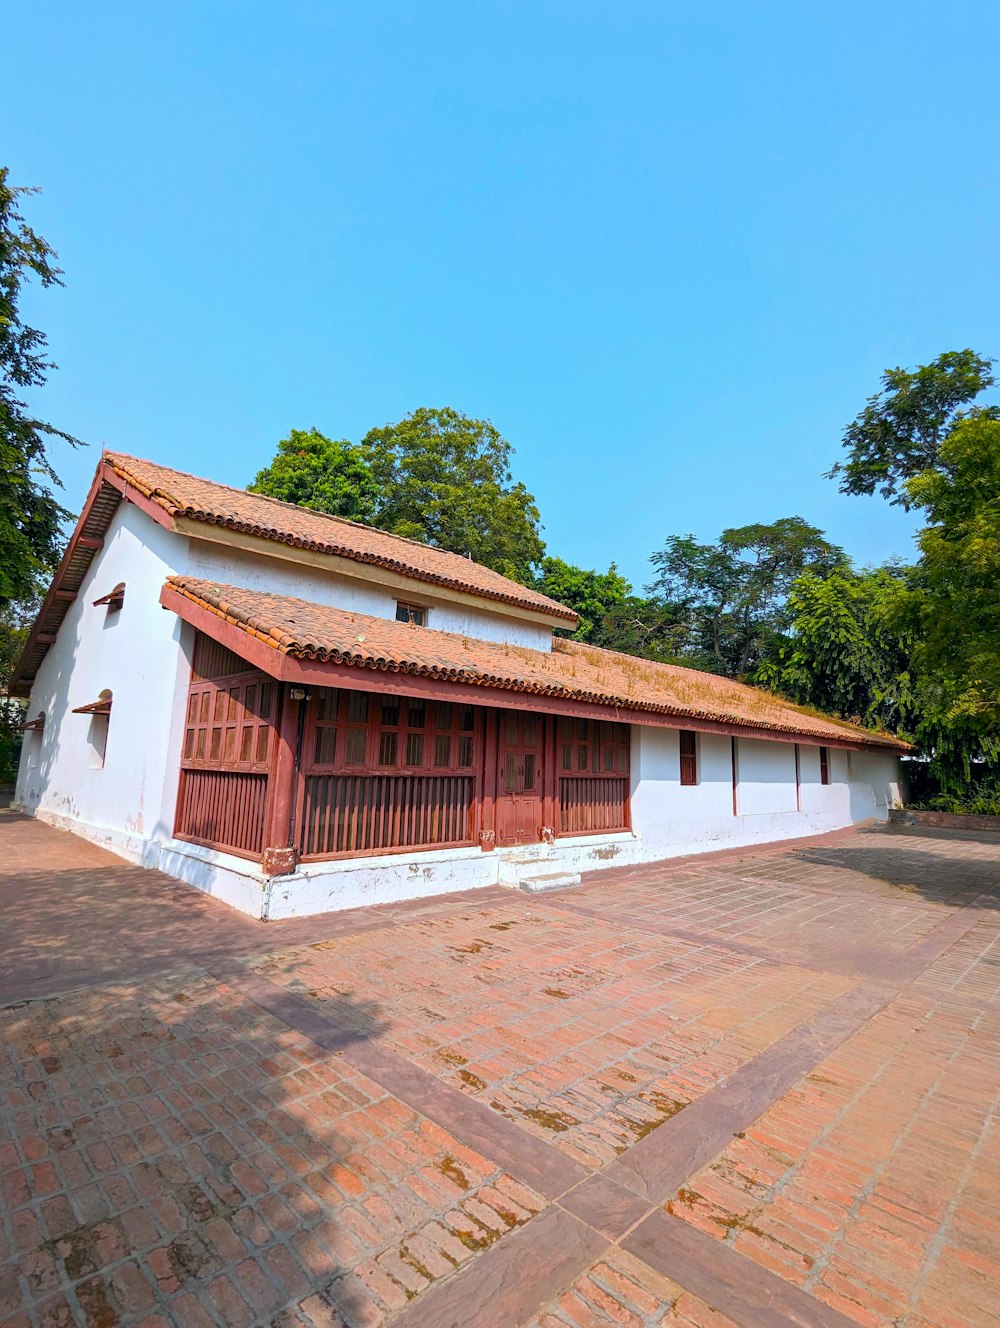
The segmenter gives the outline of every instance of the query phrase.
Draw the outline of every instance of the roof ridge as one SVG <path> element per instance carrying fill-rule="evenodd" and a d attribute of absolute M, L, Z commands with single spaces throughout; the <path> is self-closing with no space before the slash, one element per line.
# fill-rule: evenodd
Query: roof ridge
<path fill-rule="evenodd" d="M 240 487 L 215 480 L 208 480 L 203 476 L 154 461 L 129 454 L 106 449 L 103 456 L 134 461 L 169 471 L 184 478 L 196 480 L 201 483 L 208 483 L 233 493 L 246 495 L 294 511 L 306 511 L 330 521 L 359 529 L 378 532 L 392 539 L 407 543 L 419 549 L 433 548 L 440 553 L 467 560 L 467 555 L 458 554 L 451 550 L 390 531 L 380 526 L 358 521 L 301 504 L 279 499 L 267 494 L 259 493 L 247 487 Z"/>
<path fill-rule="evenodd" d="M 174 515 L 185 515 L 282 543 L 301 546 L 367 564 L 389 568 L 415 580 L 459 590 L 478 598 L 509 604 L 576 624 L 579 614 L 537 589 L 460 553 L 370 525 L 210 479 L 123 452 L 105 448 L 100 461 Z M 221 500 L 199 502 L 196 495 L 178 496 L 166 476 L 174 476 L 182 487 L 184 481 L 232 496 L 233 511 L 227 511 Z M 298 516 L 299 520 L 284 523 L 263 513 L 259 522 L 238 509 L 240 498 Z M 302 521 L 320 519 L 311 534 Z M 161 485 L 149 471 L 166 472 Z"/>

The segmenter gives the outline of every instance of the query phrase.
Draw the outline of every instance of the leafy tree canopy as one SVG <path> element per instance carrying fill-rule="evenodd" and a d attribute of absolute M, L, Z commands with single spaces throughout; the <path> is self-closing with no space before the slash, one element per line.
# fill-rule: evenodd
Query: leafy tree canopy
<path fill-rule="evenodd" d="M 370 523 L 374 520 L 377 504 L 377 487 L 364 449 L 346 440 L 332 440 L 314 428 L 308 431 L 292 429 L 287 438 L 280 440 L 274 461 L 256 475 L 249 491 L 353 520 Z"/>
<path fill-rule="evenodd" d="M 921 552 L 908 605 L 917 640 L 916 657 L 921 669 L 936 680 L 936 718 L 971 725 L 990 742 L 1000 737 L 1000 421 L 982 413 L 960 420 L 940 446 L 940 464 L 907 481 L 909 503 L 924 509 L 928 523 L 917 540 Z"/>
<path fill-rule="evenodd" d="M 788 627 L 787 597 L 795 580 L 808 569 L 821 576 L 847 564 L 843 550 L 827 541 L 823 532 L 800 517 L 787 517 L 770 524 L 755 524 L 725 530 L 716 544 L 699 544 L 692 535 L 669 537 L 663 550 L 650 559 L 659 573 L 649 590 L 676 609 L 687 625 L 682 651 L 689 663 L 740 679 L 748 677 L 773 648 L 773 641 Z"/>
<path fill-rule="evenodd" d="M 279 443 L 275 459 L 255 477 L 251 491 L 356 520 L 467 556 L 525 584 L 533 584 L 544 552 L 535 500 L 522 484 L 513 482 L 510 472 L 511 446 L 489 421 L 474 419 L 450 408 L 420 408 L 396 423 L 371 430 L 359 443 L 330 439 L 315 430 L 294 430 Z"/>
<path fill-rule="evenodd" d="M 994 384 L 993 361 L 968 349 L 943 354 L 930 364 L 910 371 L 898 367 L 884 371 L 881 391 L 875 394 L 843 434 L 843 445 L 849 456 L 833 466 L 828 475 L 839 479 L 841 493 L 869 496 L 877 491 L 892 502 L 909 508 L 914 500 L 906 481 L 938 464 L 940 443 L 963 417 L 963 409 Z M 992 406 L 972 409 L 993 419 L 1000 418 L 1000 412 Z"/>
<path fill-rule="evenodd" d="M 529 585 L 544 552 L 535 500 L 521 483 L 514 483 L 510 473 L 511 445 L 488 420 L 474 420 L 459 410 L 422 406 L 397 423 L 370 430 L 360 443 L 367 450 L 378 487 L 377 526 L 463 555 Z"/>
<path fill-rule="evenodd" d="M 9 169 L 0 167 L 0 610 L 15 600 L 29 598 L 58 561 L 62 522 L 68 515 L 42 481 L 58 483 L 46 454 L 46 441 L 54 436 L 75 445 L 78 440 L 32 415 L 22 397 L 24 390 L 42 387 L 53 364 L 46 356 L 45 334 L 23 322 L 19 308 L 24 283 L 36 278 L 44 288 L 62 284 L 54 250 L 27 225 L 19 209 L 19 200 L 36 191 L 9 185 Z"/>
<path fill-rule="evenodd" d="M 633 655 L 663 662 L 690 665 L 692 661 L 684 656 L 684 647 L 687 625 L 675 605 L 656 597 L 644 597 L 629 594 L 622 602 L 611 604 L 595 631 L 591 644 Z"/>
<path fill-rule="evenodd" d="M 909 634 L 900 624 L 901 599 L 905 593 L 906 569 L 893 565 L 857 572 L 845 564 L 822 576 L 807 570 L 792 585 L 787 604 L 789 635 L 758 667 L 754 680 L 799 702 L 872 727 L 905 730 L 912 721 L 913 692 L 909 666 L 912 645 Z"/>
<path fill-rule="evenodd" d="M 542 593 L 576 611 L 581 617 L 573 639 L 601 645 L 605 618 L 611 609 L 623 604 L 630 595 L 632 587 L 618 572 L 613 562 L 606 573 L 583 569 L 558 558 L 544 557 L 535 586 Z"/>
<path fill-rule="evenodd" d="M 545 551 L 539 528 L 540 516 L 533 497 L 521 483 L 514 483 L 510 471 L 512 448 L 490 421 L 475 419 L 447 407 L 417 409 L 397 423 L 370 430 L 362 440 L 378 490 L 377 526 L 463 555 L 529 585 Z"/>

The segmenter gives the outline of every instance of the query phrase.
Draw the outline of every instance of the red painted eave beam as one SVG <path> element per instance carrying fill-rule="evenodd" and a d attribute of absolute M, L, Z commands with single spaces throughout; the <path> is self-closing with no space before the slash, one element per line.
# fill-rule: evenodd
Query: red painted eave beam
<path fill-rule="evenodd" d="M 730 723 L 661 714 L 642 710 L 455 682 L 399 672 L 297 658 L 287 654 L 195 602 L 166 583 L 159 594 L 161 605 L 258 668 L 279 680 L 303 686 L 325 686 L 367 691 L 383 689 L 395 694 L 487 706 L 676 729 L 688 729 L 754 739 L 863 750 L 872 746 L 824 735 L 784 732 Z"/>

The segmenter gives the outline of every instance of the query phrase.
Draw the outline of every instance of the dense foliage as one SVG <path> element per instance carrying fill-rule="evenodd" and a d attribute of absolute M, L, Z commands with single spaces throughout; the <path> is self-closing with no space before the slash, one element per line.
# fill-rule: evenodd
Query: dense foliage
<path fill-rule="evenodd" d="M 288 437 L 280 440 L 274 460 L 257 475 L 248 490 L 291 503 L 357 521 L 369 523 L 375 520 L 378 491 L 371 467 L 362 449 L 346 440 L 332 440 L 315 429 L 306 431 L 292 429 Z"/>
<path fill-rule="evenodd" d="M 1000 754 L 1000 410 L 993 405 L 972 404 L 993 382 L 990 360 L 969 350 L 948 353 L 912 372 L 897 369 L 885 373 L 882 390 L 844 435 L 849 461 L 836 468 L 846 492 L 871 493 L 877 489 L 893 501 L 923 512 L 927 523 L 918 536 L 916 565 L 897 575 L 898 586 L 883 600 L 876 624 L 886 636 L 870 633 L 869 644 L 885 648 L 879 687 L 898 669 L 898 711 L 884 717 L 911 732 L 945 794 L 958 795 L 969 788 L 974 763 L 995 762 Z M 878 687 L 868 693 L 875 701 Z"/>
<path fill-rule="evenodd" d="M 884 372 L 881 391 L 870 398 L 864 409 L 846 429 L 842 441 L 848 458 L 834 465 L 828 475 L 839 479 L 842 493 L 869 496 L 877 491 L 894 503 L 909 507 L 913 503 L 906 481 L 938 466 L 942 442 L 964 415 L 962 410 L 993 384 L 992 361 L 968 349 L 941 355 L 930 364 L 910 371 L 898 367 Z M 995 407 L 979 408 L 993 418 L 999 417 Z"/>
<path fill-rule="evenodd" d="M 740 679 L 750 678 L 765 660 L 774 654 L 789 626 L 788 596 L 797 578 L 806 571 L 822 576 L 846 565 L 846 554 L 826 540 L 822 532 L 799 517 L 787 517 L 770 524 L 756 524 L 725 530 L 715 544 L 698 544 L 692 536 L 671 536 L 651 560 L 658 574 L 650 589 L 663 602 L 672 605 L 685 626 L 680 646 L 683 655 L 696 665 Z"/>
<path fill-rule="evenodd" d="M 24 399 L 24 394 L 42 387 L 53 364 L 47 357 L 45 334 L 22 321 L 21 299 L 25 285 L 36 279 L 43 288 L 62 284 L 54 250 L 29 226 L 20 212 L 20 200 L 35 191 L 10 185 L 8 168 L 0 167 L 0 782 L 13 778 L 20 744 L 21 705 L 9 699 L 7 687 L 33 612 L 35 598 L 58 561 L 66 512 L 53 495 L 51 486 L 59 483 L 47 455 L 47 443 L 54 438 L 76 445 L 77 439 L 35 416 Z"/>
<path fill-rule="evenodd" d="M 385 530 L 458 553 L 525 583 L 531 582 L 544 553 L 535 501 L 523 484 L 513 482 L 510 471 L 511 447 L 489 420 L 477 420 L 450 408 L 419 408 L 398 422 L 370 430 L 359 443 L 333 442 L 317 432 L 294 431 L 280 444 L 276 459 L 256 476 L 252 490 L 317 509 L 369 522 Z"/>
<path fill-rule="evenodd" d="M 20 306 L 24 285 L 34 279 L 44 287 L 62 284 L 54 250 L 27 225 L 19 209 L 19 200 L 35 191 L 9 185 L 9 170 L 0 166 L 0 610 L 35 593 L 42 579 L 54 566 L 58 558 L 62 524 L 67 514 L 53 496 L 49 484 L 58 482 L 47 457 L 47 440 L 55 437 L 74 444 L 77 440 L 34 415 L 23 399 L 23 392 L 41 387 L 53 365 L 46 355 L 46 335 L 22 321 Z"/>

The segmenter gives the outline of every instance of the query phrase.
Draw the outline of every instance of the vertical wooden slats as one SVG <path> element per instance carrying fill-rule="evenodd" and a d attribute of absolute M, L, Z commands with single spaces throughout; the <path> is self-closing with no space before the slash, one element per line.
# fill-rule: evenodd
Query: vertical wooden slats
<path fill-rule="evenodd" d="M 430 848 L 471 842 L 474 781 L 472 776 L 392 775 L 313 775 L 305 776 L 299 846 L 303 856 L 319 857 L 407 848 Z"/>
<path fill-rule="evenodd" d="M 628 777 L 562 777 L 559 782 L 560 816 L 560 832 L 565 835 L 629 829 L 629 784 Z"/>
<path fill-rule="evenodd" d="M 181 776 L 178 803 L 177 834 L 216 846 L 255 856 L 264 850 L 265 810 L 268 780 L 266 774 L 215 770 L 183 770 Z"/>

